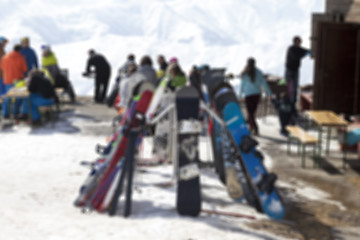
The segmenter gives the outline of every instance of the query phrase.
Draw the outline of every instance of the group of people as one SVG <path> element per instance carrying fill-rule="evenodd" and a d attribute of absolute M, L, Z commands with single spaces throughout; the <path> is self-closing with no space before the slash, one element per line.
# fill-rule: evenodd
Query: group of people
<path fill-rule="evenodd" d="M 287 48 L 285 66 L 285 78 L 288 91 L 273 99 L 280 113 L 279 115 L 281 128 L 280 130 L 280 134 L 285 136 L 289 135 L 286 129 L 287 125 L 296 123 L 297 117 L 297 110 L 296 106 L 298 97 L 299 77 L 299 70 L 301 63 L 301 59 L 308 55 L 311 55 L 311 50 L 301 47 L 302 39 L 298 36 L 294 36 L 292 45 Z M 255 119 L 255 115 L 259 101 L 261 98 L 262 89 L 264 89 L 269 99 L 274 97 L 267 83 L 261 70 L 256 67 L 256 62 L 254 58 L 249 58 L 245 67 L 241 73 L 240 97 L 244 97 L 245 101 L 250 129 L 255 135 L 259 135 L 259 129 Z"/>
<path fill-rule="evenodd" d="M 116 107 L 120 109 L 120 113 L 128 104 L 134 88 L 137 84 L 143 81 L 147 81 L 151 83 L 156 87 L 159 83 L 162 77 L 166 75 L 171 78 L 168 86 L 171 90 L 186 84 L 186 78 L 176 58 L 171 58 L 168 63 L 163 55 L 157 56 L 158 70 L 154 69 L 152 61 L 149 56 L 143 56 L 138 66 L 136 63 L 134 54 L 129 54 L 125 63 L 120 67 L 116 80 L 119 85 L 117 90 L 120 97 L 119 101 L 116 103 Z M 301 47 L 301 37 L 295 36 L 292 44 L 288 49 L 286 54 L 285 75 L 288 91 L 275 99 L 280 111 L 285 109 L 287 116 L 286 118 L 280 116 L 281 129 L 280 133 L 287 136 L 286 125 L 295 123 L 297 115 L 296 105 L 299 82 L 299 71 L 301 59 L 307 55 L 310 55 L 310 50 Z M 241 80 L 239 97 L 244 98 L 246 107 L 249 127 L 251 132 L 255 135 L 259 135 L 259 128 L 256 122 L 256 112 L 263 90 L 270 99 L 274 97 L 266 81 L 262 72 L 256 65 L 256 60 L 251 57 L 247 61 L 246 65 L 240 75 Z M 105 102 L 107 88 L 111 69 L 110 65 L 104 56 L 91 49 L 89 52 L 89 58 L 87 62 L 86 69 L 83 75 L 88 76 L 95 74 L 95 87 L 94 102 L 101 103 Z M 191 70 L 189 76 L 190 84 L 197 88 L 201 94 L 201 84 L 200 76 L 196 76 L 196 74 L 206 69 L 207 65 L 202 65 Z"/>
<path fill-rule="evenodd" d="M 0 37 L 0 96 L 5 95 L 2 107 L 2 114 L 3 118 L 10 118 L 11 114 L 15 118 L 21 120 L 26 120 L 29 116 L 29 107 L 31 110 L 31 122 L 35 125 L 40 124 L 40 115 L 38 111 L 38 107 L 52 105 L 58 102 L 58 98 L 55 92 L 55 88 L 60 87 L 64 89 L 70 96 L 71 102 L 75 102 L 75 94 L 72 86 L 69 80 L 61 71 L 54 53 L 48 45 L 42 45 L 42 51 L 41 66 L 39 66 L 37 54 L 30 45 L 30 41 L 28 37 L 23 37 L 19 43 L 14 45 L 13 50 L 8 53 L 5 52 L 5 47 L 9 40 L 4 37 Z M 10 112 L 9 105 L 10 98 L 6 96 L 7 92 L 11 89 L 17 86 L 25 86 L 29 92 L 29 102 L 21 99 L 17 98 Z"/>
<path fill-rule="evenodd" d="M 42 56 L 41 67 L 39 67 L 37 55 L 30 45 L 29 37 L 22 38 L 20 44 L 16 44 L 11 52 L 5 54 L 5 46 L 8 42 L 5 37 L 0 37 L 0 97 L 12 88 L 17 81 L 27 79 L 27 84 L 30 95 L 31 108 L 33 108 L 32 121 L 38 121 L 40 117 L 36 108 L 40 105 L 53 104 L 58 101 L 54 88 L 61 87 L 68 93 L 72 102 L 75 102 L 75 93 L 69 80 L 60 70 L 55 54 L 48 45 L 41 46 Z M 134 54 L 129 54 L 126 61 L 119 69 L 116 80 L 118 84 L 119 99 L 116 105 L 117 109 L 124 109 L 129 102 L 132 92 L 137 84 L 143 81 L 148 81 L 156 87 L 165 75 L 170 76 L 169 88 L 173 89 L 186 84 L 186 77 L 177 59 L 173 56 L 168 63 L 163 55 L 157 56 L 158 70 L 156 71 L 149 56 L 143 56 L 137 66 Z M 267 84 L 262 71 L 257 67 L 255 58 L 249 58 L 244 69 L 240 74 L 241 81 L 239 97 L 245 99 L 248 121 L 251 130 L 255 135 L 259 135 L 259 129 L 255 119 L 256 112 L 263 89 L 268 96 L 272 96 L 271 90 Z M 299 82 L 299 70 L 301 59 L 310 53 L 309 49 L 301 48 L 301 38 L 297 36 L 293 38 L 293 44 L 287 49 L 285 78 L 287 82 L 288 90 L 281 98 L 289 103 L 289 119 L 295 119 L 297 114 L 296 109 L 297 94 Z M 95 81 L 94 88 L 94 102 L 104 104 L 111 74 L 111 66 L 105 57 L 91 48 L 88 52 L 89 56 L 83 76 L 93 76 Z M 9 113 L 8 104 L 9 99 L 5 98 L 2 107 L 2 116 L 7 119 L 11 114 L 19 118 L 26 118 L 28 114 L 27 105 L 18 100 L 14 103 L 13 113 Z M 189 76 L 190 83 L 200 90 L 202 82 L 194 81 L 195 77 Z M 288 135 L 285 128 L 289 121 L 281 124 L 281 134 Z"/>
<path fill-rule="evenodd" d="M 146 55 L 141 58 L 139 64 L 136 63 L 136 58 L 134 54 L 129 54 L 124 64 L 119 68 L 116 79 L 116 83 L 119 84 L 118 90 L 118 100 L 116 103 L 116 107 L 121 112 L 128 106 L 136 86 L 140 83 L 145 81 L 151 83 L 155 88 L 159 84 L 161 79 L 166 75 L 170 76 L 169 89 L 175 89 L 175 88 L 186 84 L 186 79 L 185 74 L 181 68 L 179 62 L 175 57 L 170 59 L 169 64 L 163 55 L 158 56 L 157 61 L 159 68 L 157 71 L 153 65 L 153 62 L 150 56 Z M 111 71 L 111 67 L 106 58 L 101 54 L 92 49 L 88 51 L 89 56 L 83 76 L 88 77 L 93 76 L 95 80 L 94 103 L 103 103 L 106 99 L 106 93 Z"/>

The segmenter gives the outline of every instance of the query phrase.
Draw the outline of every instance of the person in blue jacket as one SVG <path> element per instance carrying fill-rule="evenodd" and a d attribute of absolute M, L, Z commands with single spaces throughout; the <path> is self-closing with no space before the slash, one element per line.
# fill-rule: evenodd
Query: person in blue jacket
<path fill-rule="evenodd" d="M 36 53 L 30 46 L 30 41 L 28 37 L 23 37 L 21 40 L 21 44 L 22 48 L 21 49 L 21 53 L 24 57 L 25 58 L 28 70 L 26 74 L 32 70 L 33 69 L 38 69 L 38 61 Z"/>
<path fill-rule="evenodd" d="M 249 58 L 245 67 L 241 74 L 240 73 L 241 79 L 240 92 L 239 97 L 245 97 L 245 102 L 248 115 L 248 120 L 250 127 L 250 131 L 256 135 L 260 134 L 259 133 L 258 126 L 255 119 L 255 116 L 258 105 L 261 98 L 262 89 L 265 89 L 267 96 L 271 97 L 272 93 L 264 77 L 262 72 L 256 67 L 256 63 L 254 58 Z"/>

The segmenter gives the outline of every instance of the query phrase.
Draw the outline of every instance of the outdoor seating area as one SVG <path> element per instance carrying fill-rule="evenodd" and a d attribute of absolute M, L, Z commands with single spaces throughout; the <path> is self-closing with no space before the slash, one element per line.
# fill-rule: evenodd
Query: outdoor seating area
<path fill-rule="evenodd" d="M 358 160 L 360 160 L 360 141 L 356 144 L 348 144 L 347 137 L 350 133 L 354 136 L 354 129 L 360 128 L 360 124 L 356 120 L 356 115 L 349 113 L 331 110 L 331 104 L 327 107 L 321 108 L 321 105 L 316 104 L 314 109 L 314 100 L 324 96 L 325 92 L 314 91 L 314 85 L 308 84 L 300 87 L 297 107 L 299 115 L 295 125 L 290 125 L 285 128 L 289 132 L 288 141 L 288 154 L 291 154 L 291 144 L 295 143 L 299 146 L 297 151 L 301 156 L 301 166 L 305 168 L 305 160 L 307 156 L 306 146 L 313 146 L 313 152 L 312 156 L 314 163 L 314 168 L 317 164 L 320 167 L 323 161 L 333 157 L 330 153 L 330 149 L 333 151 L 338 151 L 342 161 L 342 168 L 345 169 L 347 165 L 349 154 L 357 153 Z M 269 86 L 276 97 L 287 93 L 287 86 L 280 77 L 269 76 L 266 79 Z M 265 115 L 277 113 L 272 106 L 265 102 L 267 110 L 262 112 L 263 107 L 259 107 L 259 115 L 262 116 L 265 111 Z M 335 140 L 336 143 L 329 144 Z M 339 154 L 333 153 L 337 156 Z"/>
<path fill-rule="evenodd" d="M 4 103 L 2 102 L 7 98 L 11 99 L 8 102 L 9 112 L 11 113 L 13 109 L 17 100 L 23 100 L 23 104 L 28 104 L 29 112 L 27 119 L 20 119 L 31 125 L 33 124 L 31 120 L 32 112 L 30 105 L 30 97 L 29 99 L 30 94 L 26 87 L 19 88 L 13 87 L 4 95 L 0 99 L 0 104 Z M 52 127 L 54 127 L 55 122 L 60 112 L 60 106 L 57 102 L 56 104 L 45 106 L 38 106 L 38 110 L 40 114 L 40 121 L 41 125 L 45 125 L 47 122 L 51 122 Z M 10 114 L 9 120 L 13 123 L 19 120 L 12 114 Z M 64 90 L 61 88 L 56 90 L 56 95 L 61 96 Z M 5 121 L 1 116 L 0 121 Z"/>

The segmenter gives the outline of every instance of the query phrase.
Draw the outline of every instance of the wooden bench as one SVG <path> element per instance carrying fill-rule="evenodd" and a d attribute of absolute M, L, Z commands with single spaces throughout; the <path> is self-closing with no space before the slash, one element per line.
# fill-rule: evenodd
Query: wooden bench
<path fill-rule="evenodd" d="M 298 154 L 299 152 L 299 148 L 301 145 L 302 153 L 301 151 L 302 159 L 302 166 L 304 169 L 305 165 L 305 162 L 306 146 L 310 145 L 313 146 L 313 153 L 314 161 L 313 159 L 314 166 L 315 168 L 316 160 L 315 162 L 316 154 L 316 149 L 315 147 L 318 142 L 317 138 L 316 138 L 312 136 L 301 128 L 297 126 L 287 126 L 286 128 L 289 133 L 288 140 L 288 154 L 290 154 L 291 150 L 291 142 L 292 140 L 296 140 L 298 144 Z"/>

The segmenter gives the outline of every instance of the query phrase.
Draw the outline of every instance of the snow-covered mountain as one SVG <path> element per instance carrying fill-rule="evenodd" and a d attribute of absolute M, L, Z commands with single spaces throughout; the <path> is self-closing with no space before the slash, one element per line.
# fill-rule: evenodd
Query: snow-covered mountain
<path fill-rule="evenodd" d="M 121 0 L 85 1 L 55 0 L 51 1 L 37 0 L 0 0 L 2 16 L 0 27 L 0 35 L 6 36 L 10 41 L 7 47 L 7 51 L 24 36 L 29 36 L 33 47 L 40 55 L 40 45 L 50 44 L 58 58 L 61 67 L 69 69 L 71 79 L 78 94 L 92 94 L 93 85 L 91 81 L 82 78 L 81 73 L 84 69 L 87 58 L 87 49 L 93 48 L 106 56 L 113 66 L 112 81 L 114 80 L 116 70 L 125 60 L 128 53 L 135 53 L 138 59 L 147 53 L 155 61 L 157 54 L 163 54 L 168 58 L 176 56 L 186 72 L 195 64 L 207 63 L 214 67 L 226 67 L 228 72 L 239 73 L 243 68 L 248 57 L 253 55 L 257 60 L 257 65 L 265 72 L 279 75 L 283 74 L 285 53 L 294 35 L 300 35 L 303 39 L 303 47 L 310 47 L 311 13 L 324 11 L 324 0 L 265 0 L 261 1 L 251 0 L 196 0 L 192 1 L 170 0 Z M 304 59 L 301 71 L 301 84 L 312 82 L 312 60 Z"/>

